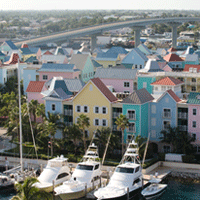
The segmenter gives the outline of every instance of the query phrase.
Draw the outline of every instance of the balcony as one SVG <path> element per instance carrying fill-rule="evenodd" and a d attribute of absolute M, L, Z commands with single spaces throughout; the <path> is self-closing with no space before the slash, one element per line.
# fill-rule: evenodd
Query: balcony
<path fill-rule="evenodd" d="M 163 118 L 171 118 L 171 112 L 163 112 Z"/>
<path fill-rule="evenodd" d="M 136 131 L 135 126 L 133 127 L 128 126 L 130 127 L 127 129 L 127 132 L 135 133 Z"/>
<path fill-rule="evenodd" d="M 65 109 L 64 111 L 64 115 L 67 116 L 73 116 L 73 110 L 70 109 L 70 110 Z"/>
<path fill-rule="evenodd" d="M 178 114 L 178 118 L 181 119 L 187 119 L 188 118 L 188 114 L 185 112 L 179 112 Z"/>
<path fill-rule="evenodd" d="M 119 112 L 113 112 L 113 116 L 112 114 L 113 118 L 115 118 L 119 117 L 120 114 L 123 114 Z"/>
<path fill-rule="evenodd" d="M 118 131 L 117 126 L 118 125 L 113 125 L 113 131 Z"/>
<path fill-rule="evenodd" d="M 187 131 L 188 128 L 187 125 L 179 125 L 178 127 L 180 131 Z"/>
<path fill-rule="evenodd" d="M 136 119 L 136 115 L 132 113 L 128 113 L 130 114 L 127 114 L 127 118 L 131 120 L 135 120 Z"/>

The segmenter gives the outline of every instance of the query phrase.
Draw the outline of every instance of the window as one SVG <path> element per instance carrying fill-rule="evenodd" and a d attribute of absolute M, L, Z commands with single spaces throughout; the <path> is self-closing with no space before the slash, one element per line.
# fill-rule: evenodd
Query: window
<path fill-rule="evenodd" d="M 87 165 L 78 164 L 76 169 L 83 170 L 87 170 L 92 171 L 93 170 L 93 166 Z"/>
<path fill-rule="evenodd" d="M 127 135 L 127 140 L 131 141 L 130 140 L 132 139 L 132 135 L 130 134 Z"/>
<path fill-rule="evenodd" d="M 61 175 L 60 173 L 56 179 L 57 180 L 65 177 L 69 175 L 68 173 L 61 173 Z"/>
<path fill-rule="evenodd" d="M 193 121 L 192 123 L 192 127 L 195 128 L 196 128 L 196 121 Z"/>
<path fill-rule="evenodd" d="M 163 146 L 163 149 L 164 153 L 169 153 L 170 151 L 170 146 Z"/>
<path fill-rule="evenodd" d="M 106 119 L 102 119 L 102 126 L 107 126 L 107 120 Z"/>
<path fill-rule="evenodd" d="M 166 90 L 166 86 L 161 86 L 161 90 L 164 91 Z"/>
<path fill-rule="evenodd" d="M 193 110 L 193 115 L 196 115 L 196 111 L 198 110 L 194 109 Z"/>
<path fill-rule="evenodd" d="M 192 82 L 196 82 L 196 78 L 192 78 Z"/>
<path fill-rule="evenodd" d="M 82 106 L 78 105 L 76 107 L 76 112 L 81 112 L 81 107 Z"/>
<path fill-rule="evenodd" d="M 129 82 L 124 82 L 124 87 L 129 87 L 130 83 L 129 85 Z"/>
<path fill-rule="evenodd" d="M 157 91 L 158 89 L 158 87 L 154 87 L 154 90 Z"/>
<path fill-rule="evenodd" d="M 166 118 L 170 118 L 171 116 L 171 109 L 164 109 L 163 112 L 163 117 Z"/>
<path fill-rule="evenodd" d="M 128 112 L 126 113 L 128 113 L 127 117 L 130 119 L 135 119 L 136 118 L 135 115 L 135 110 L 128 110 Z"/>
<path fill-rule="evenodd" d="M 147 88 L 147 82 L 143 82 L 143 88 Z"/>
<path fill-rule="evenodd" d="M 135 132 L 135 123 L 129 123 L 128 132 Z"/>
<path fill-rule="evenodd" d="M 99 113 L 99 107 L 96 106 L 94 111 L 96 112 L 94 113 Z"/>
<path fill-rule="evenodd" d="M 196 91 L 196 87 L 194 86 L 192 86 L 191 89 L 191 91 Z"/>
<path fill-rule="evenodd" d="M 151 108 L 151 112 L 154 114 L 156 114 L 156 105 L 152 105 Z"/>
<path fill-rule="evenodd" d="M 95 170 L 99 168 L 99 164 L 95 165 L 94 171 Z"/>
<path fill-rule="evenodd" d="M 85 137 L 88 138 L 89 136 L 89 131 L 87 130 L 85 130 Z"/>
<path fill-rule="evenodd" d="M 166 130 L 170 127 L 170 121 L 163 121 L 163 129 Z"/>
<path fill-rule="evenodd" d="M 138 177 L 133 183 L 133 185 L 139 183 L 141 181 Z"/>
<path fill-rule="evenodd" d="M 135 66 L 135 69 L 137 69 L 137 63 Z"/>
<path fill-rule="evenodd" d="M 125 94 L 129 94 L 131 92 L 128 91 L 124 91 Z"/>
<path fill-rule="evenodd" d="M 103 114 L 107 114 L 107 108 L 106 107 L 102 107 L 102 112 Z"/>
<path fill-rule="evenodd" d="M 99 119 L 95 119 L 94 121 L 94 125 L 97 126 L 99 126 Z"/>
<path fill-rule="evenodd" d="M 140 167 L 138 167 L 135 169 L 135 173 L 137 173 L 140 169 Z"/>
<path fill-rule="evenodd" d="M 48 76 L 47 75 L 43 75 L 43 80 L 47 80 L 48 78 Z"/>
<path fill-rule="evenodd" d="M 52 104 L 52 111 L 55 111 L 55 104 Z"/>
<path fill-rule="evenodd" d="M 126 168 L 122 167 L 117 167 L 116 170 L 116 172 L 125 173 L 133 173 L 134 172 L 134 168 L 128 168 L 124 167 Z"/>
<path fill-rule="evenodd" d="M 142 65 L 140 65 L 140 69 L 142 69 Z"/>
<path fill-rule="evenodd" d="M 196 141 L 196 134 L 194 133 L 192 133 L 192 137 L 193 141 Z"/>
<path fill-rule="evenodd" d="M 84 106 L 84 113 L 87 113 L 88 111 L 88 106 Z"/>

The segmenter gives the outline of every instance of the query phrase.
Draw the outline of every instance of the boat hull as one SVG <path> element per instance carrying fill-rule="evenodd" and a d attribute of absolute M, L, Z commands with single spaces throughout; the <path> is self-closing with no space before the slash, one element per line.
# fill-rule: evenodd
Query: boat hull
<path fill-rule="evenodd" d="M 14 189 L 14 184 L 10 184 L 12 185 L 2 186 L 0 186 L 0 191 L 6 190 L 10 190 Z"/>
<path fill-rule="evenodd" d="M 123 200 L 127 199 L 127 194 L 125 194 L 121 196 L 110 197 L 112 198 L 108 197 L 109 198 L 105 197 L 102 197 L 99 199 L 104 200 Z M 129 198 L 130 200 L 133 199 L 138 195 L 139 195 L 142 189 L 142 187 L 139 187 L 139 188 L 129 192 Z M 99 198 L 97 197 L 96 197 L 97 199 Z"/>
<path fill-rule="evenodd" d="M 165 192 L 166 188 L 167 187 L 164 188 L 157 193 L 152 194 L 150 195 L 151 194 L 147 195 L 143 195 L 146 200 L 151 200 L 155 199 L 159 197 Z"/>
<path fill-rule="evenodd" d="M 82 191 L 79 191 L 71 193 L 67 193 L 59 194 L 58 196 L 63 200 L 71 200 L 80 198 L 85 196 L 85 190 L 80 190 Z"/>

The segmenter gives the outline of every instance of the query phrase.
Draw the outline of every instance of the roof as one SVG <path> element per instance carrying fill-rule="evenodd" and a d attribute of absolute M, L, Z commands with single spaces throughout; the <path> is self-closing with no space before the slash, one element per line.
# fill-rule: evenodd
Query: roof
<path fill-rule="evenodd" d="M 92 59 L 93 66 L 96 68 L 102 67 L 103 66 L 96 61 Z"/>
<path fill-rule="evenodd" d="M 176 102 L 180 102 L 181 100 L 171 89 L 169 90 L 167 90 L 167 92 Z"/>
<path fill-rule="evenodd" d="M 18 49 L 14 43 L 10 40 L 4 42 L 7 43 L 9 47 L 13 50 L 18 50 Z"/>
<path fill-rule="evenodd" d="M 85 64 L 87 60 L 89 55 L 85 54 L 73 54 L 70 61 L 70 64 L 75 64 L 78 69 L 83 70 L 85 66 Z"/>
<path fill-rule="evenodd" d="M 166 51 L 170 52 L 176 52 L 177 50 L 173 47 L 172 47 Z"/>
<path fill-rule="evenodd" d="M 75 65 L 73 64 L 65 64 L 49 63 L 43 63 L 41 68 L 37 71 L 54 72 L 69 72 L 80 71 L 77 69 L 75 69 Z"/>
<path fill-rule="evenodd" d="M 0 56 L 5 56 L 5 54 L 3 54 L 0 50 Z"/>
<path fill-rule="evenodd" d="M 169 62 L 178 61 L 183 61 L 178 55 L 171 53 L 169 53 L 169 54 L 163 57 L 163 59 Z"/>
<path fill-rule="evenodd" d="M 144 88 L 141 89 L 136 91 L 127 96 L 122 102 L 123 103 L 139 104 L 143 104 L 147 102 L 152 101 L 154 99 L 152 95 Z"/>
<path fill-rule="evenodd" d="M 200 104 L 200 93 L 194 92 L 190 92 L 190 94 L 189 94 L 187 103 L 190 104 Z"/>
<path fill-rule="evenodd" d="M 187 54 L 185 58 L 186 63 L 187 61 L 190 62 L 198 62 L 198 58 L 199 59 L 197 54 Z"/>
<path fill-rule="evenodd" d="M 37 61 L 37 60 L 36 56 L 32 56 L 25 60 L 26 63 L 33 63 L 33 61 Z"/>
<path fill-rule="evenodd" d="M 28 86 L 26 90 L 26 92 L 41 92 L 43 87 L 45 83 L 45 81 L 30 81 Z"/>
<path fill-rule="evenodd" d="M 105 52 L 107 53 L 97 53 L 96 60 L 109 60 L 116 61 L 118 57 L 118 53 L 111 53 L 107 52 L 109 53 Z"/>
<path fill-rule="evenodd" d="M 33 52 L 30 52 L 32 51 L 28 48 L 23 48 L 19 49 L 21 50 L 23 55 L 33 54 Z"/>
<path fill-rule="evenodd" d="M 152 54 L 152 53 L 148 48 L 146 45 L 142 44 L 141 44 L 137 47 L 146 55 Z"/>
<path fill-rule="evenodd" d="M 21 48 L 28 48 L 28 45 L 25 43 L 24 42 L 21 46 Z"/>
<path fill-rule="evenodd" d="M 12 53 L 12 54 L 7 62 L 4 62 L 4 64 L 17 64 L 18 62 L 19 59 L 20 61 L 19 55 L 16 53 Z M 21 60 L 20 63 L 23 63 Z"/>
<path fill-rule="evenodd" d="M 153 85 L 170 85 L 175 86 L 176 85 L 183 84 L 183 82 L 181 80 L 173 78 L 174 77 L 166 77 L 164 78 L 163 78 L 152 83 L 150 84 Z"/>
<path fill-rule="evenodd" d="M 106 86 L 99 78 L 94 78 L 89 81 L 92 81 L 96 86 L 103 94 L 110 102 L 114 102 L 118 100 L 117 99 L 113 94 Z"/>
<path fill-rule="evenodd" d="M 69 54 L 65 49 L 61 47 L 57 47 L 56 51 L 55 51 L 54 55 L 68 55 Z"/>
<path fill-rule="evenodd" d="M 133 69 L 121 68 L 97 68 L 96 71 L 95 76 L 93 77 L 97 78 L 98 76 L 98 78 L 115 79 L 130 79 L 134 80 L 136 76 L 137 70 Z"/>
<path fill-rule="evenodd" d="M 200 72 L 200 65 L 196 65 L 186 64 L 184 70 L 182 71 L 189 72 L 189 69 L 192 68 L 196 68 L 197 69 L 197 73 Z"/>
<path fill-rule="evenodd" d="M 146 64 L 144 68 L 138 71 L 141 72 L 153 72 L 164 71 L 161 69 L 160 68 L 157 61 L 152 59 L 149 59 Z"/>
<path fill-rule="evenodd" d="M 105 53 L 109 53 L 114 54 L 112 53 L 117 54 L 126 54 L 129 52 L 127 51 L 122 47 L 112 47 Z"/>

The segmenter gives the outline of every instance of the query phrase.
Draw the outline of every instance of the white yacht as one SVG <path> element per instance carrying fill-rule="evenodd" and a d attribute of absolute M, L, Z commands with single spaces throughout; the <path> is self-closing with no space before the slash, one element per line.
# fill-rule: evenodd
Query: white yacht
<path fill-rule="evenodd" d="M 99 159 L 98 151 L 96 146 L 93 144 L 89 146 L 88 150 L 87 150 L 82 162 L 78 163 L 76 168 L 74 171 L 72 176 L 70 180 L 65 182 L 60 186 L 59 186 L 54 189 L 55 193 L 55 195 L 60 197 L 63 200 L 73 199 L 77 199 L 85 196 L 87 192 L 89 192 L 100 186 L 101 166 Z"/>
<path fill-rule="evenodd" d="M 142 172 L 141 165 L 139 159 L 137 143 L 136 144 L 134 140 L 130 143 L 129 143 L 128 147 L 120 163 L 116 168 L 115 171 L 112 176 L 109 183 L 106 187 L 99 188 L 95 193 L 94 191 L 94 196 L 98 199 L 107 199 L 111 200 L 111 199 L 115 200 L 122 199 L 122 200 L 127 199 L 128 195 L 129 199 L 133 198 L 135 195 L 139 193 L 142 187 Z"/>
<path fill-rule="evenodd" d="M 154 178 L 148 182 L 152 183 L 149 186 L 142 190 L 141 194 L 145 197 L 144 198 L 148 200 L 152 199 L 156 199 L 162 195 L 165 191 L 167 187 L 167 184 L 160 184 L 161 180 L 162 179 Z"/>
<path fill-rule="evenodd" d="M 65 181 L 69 180 L 71 176 L 71 172 L 69 167 L 68 164 L 68 159 L 63 157 L 63 155 L 59 156 L 56 158 L 49 160 L 46 167 L 42 172 L 38 178 L 39 182 L 38 182 L 33 185 L 40 189 L 42 189 L 48 192 L 52 192 L 53 190 L 53 180 L 54 182 L 54 186 L 57 186 L 61 184 Z"/>

